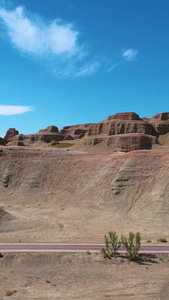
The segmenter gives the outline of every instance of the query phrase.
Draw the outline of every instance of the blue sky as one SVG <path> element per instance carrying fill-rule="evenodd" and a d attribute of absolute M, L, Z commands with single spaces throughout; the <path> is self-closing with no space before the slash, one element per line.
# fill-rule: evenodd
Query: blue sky
<path fill-rule="evenodd" d="M 169 110 L 169 17 L 169 1 L 165 0 L 84 0 L 11 0 L 0 0 L 0 136 L 4 136 L 9 127 L 14 127 L 21 133 L 25 134 L 34 133 L 50 125 L 55 125 L 60 129 L 64 126 L 82 123 L 97 122 L 106 119 L 108 115 L 120 112 L 132 111 L 137 113 L 142 117 L 150 117 L 155 114 Z"/>

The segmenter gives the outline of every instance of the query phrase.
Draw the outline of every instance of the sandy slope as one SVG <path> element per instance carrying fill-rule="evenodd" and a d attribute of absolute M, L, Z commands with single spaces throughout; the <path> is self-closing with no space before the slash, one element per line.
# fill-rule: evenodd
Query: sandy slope
<path fill-rule="evenodd" d="M 119 233 L 127 233 L 131 230 L 140 232 L 145 239 L 150 238 L 156 240 L 157 237 L 167 237 L 169 230 L 169 158 L 169 150 L 134 151 L 126 154 L 118 154 L 102 156 L 64 149 L 47 149 L 4 147 L 0 153 L 0 204 L 6 212 L 0 214 L 0 235 L 1 241 L 30 241 L 83 242 L 103 242 L 103 236 L 110 230 L 115 230 Z"/>

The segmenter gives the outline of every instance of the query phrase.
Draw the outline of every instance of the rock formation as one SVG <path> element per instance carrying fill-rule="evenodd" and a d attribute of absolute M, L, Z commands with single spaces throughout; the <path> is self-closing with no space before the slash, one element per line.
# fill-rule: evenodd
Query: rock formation
<path fill-rule="evenodd" d="M 58 128 L 52 125 L 53 126 L 49 126 L 45 129 L 41 129 L 38 133 L 26 135 L 21 134 L 13 137 L 13 139 L 9 141 L 11 141 L 17 145 L 20 146 L 30 146 L 30 145 L 38 143 L 38 142 L 49 143 L 53 141 L 58 142 L 58 141 L 62 141 L 64 139 L 64 135 L 60 133 L 59 134 Z"/>
<path fill-rule="evenodd" d="M 89 145 L 95 146 L 99 144 L 99 149 L 104 143 L 104 147 L 109 147 L 108 153 L 110 153 L 110 145 L 112 152 L 117 151 L 122 151 L 126 152 L 136 150 L 147 149 L 151 149 L 153 144 L 165 144 L 169 143 L 169 138 L 167 134 L 169 131 L 169 113 L 164 113 L 153 116 L 151 119 L 147 118 L 141 119 L 138 114 L 132 112 L 127 113 L 118 113 L 110 116 L 105 120 L 101 122 L 91 125 L 88 132 L 88 137 L 84 142 L 84 146 Z M 91 151 L 95 153 L 97 152 Z"/>
<path fill-rule="evenodd" d="M 60 131 L 61 134 L 65 135 L 65 140 L 67 136 L 70 136 L 75 139 L 82 138 L 89 129 L 92 124 L 93 123 L 87 123 L 85 124 L 84 124 L 68 126 L 62 127 L 64 128 L 60 130 Z"/>
<path fill-rule="evenodd" d="M 83 124 L 70 126 L 66 126 L 62 128 L 59 132 L 58 127 L 57 127 L 53 125 L 49 126 L 45 129 L 41 129 L 38 133 L 26 135 L 21 134 L 20 135 L 18 131 L 14 131 L 10 129 L 7 131 L 6 135 L 7 137 L 11 137 L 6 139 L 7 142 L 18 146 L 29 146 L 34 144 L 35 145 L 38 143 L 49 143 L 53 142 L 52 143 L 51 145 L 56 145 L 56 142 L 59 142 L 65 140 L 70 140 L 79 139 L 83 138 L 86 133 L 91 125 L 91 123 L 87 123 L 89 124 Z"/>
<path fill-rule="evenodd" d="M 132 133 L 139 133 L 152 135 L 152 127 L 150 123 L 145 122 L 141 119 L 140 119 L 138 115 L 134 113 L 120 113 L 108 117 L 107 121 L 103 121 L 92 125 L 89 130 L 89 135 L 98 135 L 102 134 L 109 135 L 125 134 Z"/>
<path fill-rule="evenodd" d="M 12 141 L 14 136 L 19 135 L 19 132 L 14 128 L 9 128 L 9 129 L 6 133 L 5 137 L 4 138 L 6 142 L 7 143 Z"/>
<path fill-rule="evenodd" d="M 34 142 L 41 141 L 46 143 L 50 143 L 52 141 L 62 141 L 64 139 L 64 135 L 60 133 L 59 134 L 58 128 L 52 125 L 53 126 L 49 126 L 45 129 L 41 129 L 37 134 L 33 134 L 29 135 L 31 141 Z"/>
<path fill-rule="evenodd" d="M 6 144 L 6 140 L 5 139 L 0 137 L 0 145 L 5 145 Z"/>
<path fill-rule="evenodd" d="M 127 112 L 123 113 L 117 113 L 108 117 L 108 121 L 111 120 L 117 119 L 120 120 L 130 120 L 128 121 L 135 120 L 141 120 L 138 114 L 137 114 L 133 112 Z"/>
<path fill-rule="evenodd" d="M 135 150 L 147 149 L 151 149 L 152 148 L 152 144 L 156 143 L 157 139 L 157 138 L 150 135 L 147 135 L 139 133 L 133 133 L 131 134 L 122 134 L 114 135 L 107 137 L 104 136 L 100 137 L 89 138 L 85 139 L 84 144 L 85 145 L 90 145 L 95 146 L 99 144 L 99 148 L 101 146 L 100 143 L 104 144 L 104 147 L 106 148 L 112 149 L 108 152 L 114 152 L 118 151 L 127 152 Z"/>
<path fill-rule="evenodd" d="M 150 119 L 145 117 L 140 119 L 139 115 L 133 112 L 125 112 L 123 113 L 118 113 L 108 116 L 107 120 L 102 121 L 98 123 L 90 123 L 68 126 L 63 127 L 59 132 L 57 127 L 53 125 L 49 126 L 45 129 L 41 129 L 38 133 L 27 135 L 18 134 L 20 133 L 13 128 L 11 128 L 6 132 L 5 140 L 9 145 L 28 146 L 34 145 L 34 146 L 38 145 L 42 146 L 50 143 L 50 146 L 61 147 L 66 147 L 66 141 L 74 140 L 74 142 L 69 145 L 73 145 L 74 149 L 96 153 L 109 154 L 118 151 L 127 152 L 135 150 L 147 149 L 151 149 L 153 145 L 164 146 L 169 145 L 169 112 L 166 112 L 155 115 Z M 0 143 L 4 143 L 1 140 Z"/>
<path fill-rule="evenodd" d="M 167 112 L 163 113 L 157 114 L 152 117 L 150 121 L 149 121 L 153 128 L 155 132 L 159 135 L 163 135 L 168 133 L 169 131 L 169 112 Z"/>

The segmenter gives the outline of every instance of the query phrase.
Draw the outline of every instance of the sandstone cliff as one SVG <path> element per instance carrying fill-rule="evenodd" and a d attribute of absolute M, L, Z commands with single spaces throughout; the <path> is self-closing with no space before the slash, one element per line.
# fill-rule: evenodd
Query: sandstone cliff
<path fill-rule="evenodd" d="M 155 144 L 159 146 L 162 145 L 162 146 L 169 145 L 169 113 L 162 113 L 154 116 L 150 119 L 146 118 L 141 119 L 136 113 L 131 112 L 129 113 L 119 113 L 110 116 L 105 120 L 95 124 L 91 125 L 85 140 L 83 144 L 79 142 L 79 147 L 75 145 L 75 149 L 80 149 L 82 146 L 84 151 L 89 151 L 93 153 L 99 153 L 109 154 L 118 151 L 127 152 L 135 150 L 147 149 L 151 149 Z M 91 149 L 91 146 L 95 146 L 95 149 Z"/>
<path fill-rule="evenodd" d="M 38 133 L 27 135 L 19 134 L 19 132 L 12 128 L 9 129 L 4 139 L 0 141 L 1 144 L 5 143 L 9 145 L 43 147 L 49 146 L 53 147 L 68 147 L 73 146 L 73 149 L 78 150 L 101 154 L 110 154 L 114 152 L 126 152 L 145 149 L 152 149 L 154 146 L 163 148 L 169 146 L 169 112 L 166 112 L 155 115 L 150 119 L 145 117 L 141 119 L 138 114 L 131 112 L 124 113 L 118 113 L 111 115 L 105 120 L 98 123 L 90 123 L 78 125 L 66 126 L 59 131 L 56 126 L 49 126 L 45 129 L 41 129 Z M 65 142 L 69 140 L 69 143 Z"/>

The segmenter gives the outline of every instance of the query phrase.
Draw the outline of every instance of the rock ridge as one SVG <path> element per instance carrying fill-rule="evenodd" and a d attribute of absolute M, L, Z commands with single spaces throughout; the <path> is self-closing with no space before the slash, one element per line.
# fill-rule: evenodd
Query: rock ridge
<path fill-rule="evenodd" d="M 76 125 L 66 126 L 59 131 L 58 127 L 53 125 L 49 126 L 45 129 L 41 129 L 38 133 L 26 135 L 21 134 L 14 128 L 10 128 L 7 132 L 4 138 L 0 138 L 0 144 L 3 145 L 27 146 L 42 147 L 46 145 L 53 147 L 68 147 L 72 146 L 79 150 L 93 151 L 94 146 L 99 154 L 99 149 L 104 148 L 104 154 L 118 151 L 123 152 L 127 152 L 135 150 L 150 149 L 156 145 L 159 147 L 165 147 L 169 146 L 169 112 L 165 112 L 154 115 L 151 119 L 146 117 L 142 118 L 134 112 L 123 112 L 108 116 L 107 120 L 96 123 L 89 123 Z"/>

